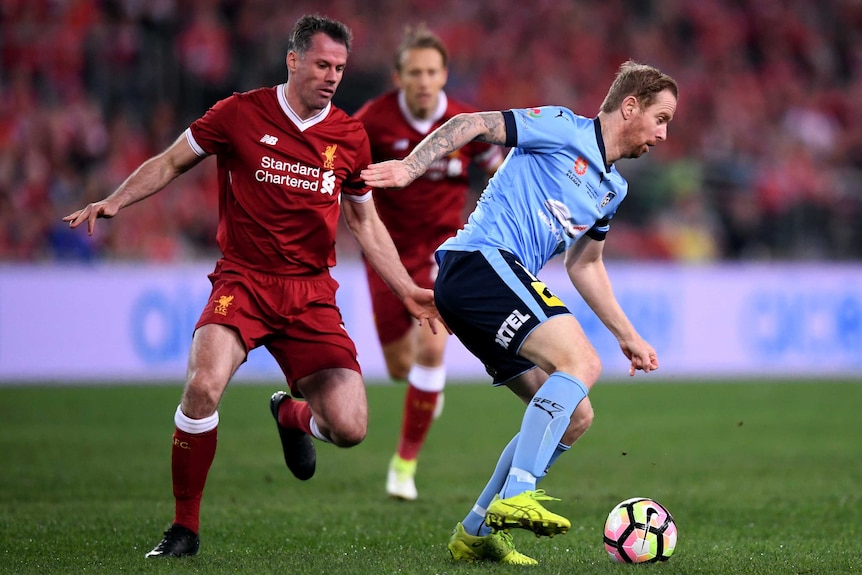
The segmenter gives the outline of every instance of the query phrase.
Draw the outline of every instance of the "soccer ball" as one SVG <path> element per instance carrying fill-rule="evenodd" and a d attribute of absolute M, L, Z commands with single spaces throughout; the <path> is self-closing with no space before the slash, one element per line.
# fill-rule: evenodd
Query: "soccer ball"
<path fill-rule="evenodd" d="M 638 563 L 664 561 L 668 560 L 675 550 L 677 539 L 677 529 L 671 514 L 659 503 L 649 498 L 635 497 L 621 502 L 612 509 L 606 520 L 603 537 L 604 545 L 611 559 L 617 562 Z"/>

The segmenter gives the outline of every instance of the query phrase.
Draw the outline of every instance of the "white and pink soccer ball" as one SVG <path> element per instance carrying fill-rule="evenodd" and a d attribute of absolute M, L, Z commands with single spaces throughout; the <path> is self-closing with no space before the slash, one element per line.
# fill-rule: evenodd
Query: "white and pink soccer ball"
<path fill-rule="evenodd" d="M 657 502 L 649 498 L 637 497 L 623 501 L 613 508 L 607 518 L 604 529 L 604 546 L 612 560 L 623 563 L 639 563 L 665 561 L 674 553 L 677 540 L 677 529 L 674 521 L 667 509 Z"/>

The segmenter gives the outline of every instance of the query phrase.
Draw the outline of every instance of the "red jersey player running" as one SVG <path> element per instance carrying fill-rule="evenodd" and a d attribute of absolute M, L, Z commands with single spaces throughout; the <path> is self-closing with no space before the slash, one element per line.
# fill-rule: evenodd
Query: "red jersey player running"
<path fill-rule="evenodd" d="M 399 445 L 388 469 L 386 489 L 390 496 L 413 501 L 418 496 L 414 479 L 418 455 L 433 420 L 442 406 L 445 371 L 443 360 L 447 334 L 418 328 L 410 313 L 396 298 L 366 258 L 366 266 L 376 327 L 390 378 L 408 382 Z M 479 142 L 471 142 L 433 165 L 424 175 L 404 189 L 392 190 L 379 189 L 374 192 L 379 215 L 389 231 L 407 270 L 419 286 L 432 288 L 436 274 L 433 251 L 463 225 L 463 212 L 469 185 L 467 170 L 471 160 L 492 174 L 502 161 L 502 148 Z M 364 123 L 370 139 L 374 162 L 403 158 L 430 132 L 458 113 L 475 111 L 471 107 L 448 98 L 443 89 L 447 80 L 448 53 L 442 41 L 423 25 L 413 29 L 408 28 L 395 55 L 394 81 L 397 88 L 368 103 L 354 115 Z"/>
<path fill-rule="evenodd" d="M 304 16 L 295 24 L 287 55 L 288 83 L 233 95 L 219 102 L 193 124 L 167 150 L 144 163 L 109 197 L 64 217 L 73 228 L 85 223 L 92 234 L 97 217 L 112 218 L 123 208 L 157 192 L 208 155 L 217 155 L 219 191 L 218 245 L 223 255 L 210 276 L 213 290 L 194 331 L 184 392 L 176 412 L 172 449 L 172 474 L 175 509 L 174 522 L 147 557 L 187 556 L 199 551 L 199 509 L 206 478 L 215 454 L 219 404 L 228 382 L 253 348 L 264 345 L 279 363 L 293 395 L 307 399 L 299 402 L 285 392 L 277 392 L 270 400 L 288 467 L 301 480 L 313 476 L 317 457 L 310 436 L 340 447 L 354 446 L 365 438 L 367 426 L 367 400 L 354 344 L 345 331 L 335 299 L 337 284 L 328 271 L 335 264 L 334 241 L 340 211 L 371 264 L 416 319 L 434 324 L 433 291 L 416 286 L 402 265 L 390 237 L 377 215 L 370 193 L 358 173 L 372 161 L 367 136 L 361 124 L 331 104 L 347 61 L 352 32 L 342 23 L 318 16 Z"/>

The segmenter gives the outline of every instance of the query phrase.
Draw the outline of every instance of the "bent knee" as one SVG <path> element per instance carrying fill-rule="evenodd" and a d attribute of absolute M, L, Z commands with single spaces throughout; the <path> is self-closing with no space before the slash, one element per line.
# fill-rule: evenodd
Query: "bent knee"
<path fill-rule="evenodd" d="M 594 412 L 591 405 L 587 404 L 583 410 L 576 410 L 573 416 L 572 420 L 576 427 L 585 432 L 592 425 L 594 418 Z"/>
<path fill-rule="evenodd" d="M 581 377 L 584 384 L 590 387 L 598 381 L 601 375 L 603 368 L 601 360 L 598 354 L 593 353 L 586 357 L 580 367 L 583 373 Z"/>
<path fill-rule="evenodd" d="M 200 418 L 207 417 L 216 411 L 222 395 L 225 386 L 212 377 L 208 377 L 202 373 L 198 373 L 189 378 L 183 393 L 183 409 L 185 414 L 192 418 Z"/>
<path fill-rule="evenodd" d="M 555 370 L 567 373 L 581 381 L 587 388 L 591 388 L 599 380 L 603 368 L 601 360 L 597 353 L 592 352 L 590 353 L 568 358 L 567 362 L 555 366 Z"/>
<path fill-rule="evenodd" d="M 367 432 L 366 426 L 351 426 L 350 428 L 334 429 L 330 431 L 330 437 L 334 445 L 338 447 L 345 448 L 353 447 L 359 444 L 365 439 Z"/>
<path fill-rule="evenodd" d="M 578 435 L 579 436 L 588 430 L 592 425 L 594 418 L 594 412 L 591 403 L 587 397 L 576 408 L 570 419 L 569 431 Z"/>

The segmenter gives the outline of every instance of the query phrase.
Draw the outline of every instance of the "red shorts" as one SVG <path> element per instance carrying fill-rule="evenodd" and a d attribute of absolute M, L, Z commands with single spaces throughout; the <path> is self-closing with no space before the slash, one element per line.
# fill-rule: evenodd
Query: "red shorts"
<path fill-rule="evenodd" d="M 209 324 L 227 325 L 237 331 L 247 352 L 262 345 L 271 353 L 281 368 L 292 391 L 297 380 L 324 369 L 345 368 L 361 373 L 355 346 L 345 329 L 335 296 L 339 284 L 326 272 L 313 276 L 279 276 L 258 272 L 222 259 L 217 262 L 215 270 L 208 276 L 213 286 L 209 300 L 194 329 Z"/>
<path fill-rule="evenodd" d="M 417 324 L 417 320 L 413 318 L 398 298 L 366 261 L 365 263 L 375 325 L 380 343 L 384 345 L 397 341 L 406 335 Z M 437 271 L 437 266 L 431 249 L 426 258 L 403 258 L 403 262 L 409 274 L 417 285 L 423 288 L 433 289 Z"/>

